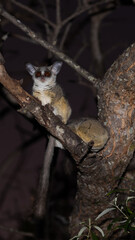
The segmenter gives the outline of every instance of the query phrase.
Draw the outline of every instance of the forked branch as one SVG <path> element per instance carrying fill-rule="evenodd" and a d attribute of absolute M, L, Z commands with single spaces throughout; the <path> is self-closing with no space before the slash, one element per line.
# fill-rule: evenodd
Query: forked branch
<path fill-rule="evenodd" d="M 0 15 L 2 16 L 11 22 L 19 28 L 24 32 L 32 39 L 40 45 L 48 50 L 54 54 L 55 56 L 59 58 L 65 62 L 82 76 L 88 80 L 89 81 L 96 86 L 98 86 L 98 79 L 93 76 L 87 71 L 81 67 L 76 63 L 69 57 L 67 55 L 60 51 L 55 47 L 46 41 L 42 39 L 42 38 L 38 36 L 38 34 L 33 31 L 19 20 L 17 19 L 6 11 L 1 5 L 0 8 Z"/>

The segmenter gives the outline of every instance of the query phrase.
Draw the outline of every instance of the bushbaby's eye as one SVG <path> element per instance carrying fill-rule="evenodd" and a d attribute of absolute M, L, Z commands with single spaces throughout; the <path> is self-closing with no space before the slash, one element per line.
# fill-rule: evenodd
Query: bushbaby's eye
<path fill-rule="evenodd" d="M 40 71 L 36 71 L 35 73 L 35 77 L 38 77 L 36 78 L 41 77 L 41 72 Z"/>
<path fill-rule="evenodd" d="M 46 72 L 45 70 L 44 76 L 46 77 L 50 77 L 51 76 L 51 72 L 47 70 Z"/>

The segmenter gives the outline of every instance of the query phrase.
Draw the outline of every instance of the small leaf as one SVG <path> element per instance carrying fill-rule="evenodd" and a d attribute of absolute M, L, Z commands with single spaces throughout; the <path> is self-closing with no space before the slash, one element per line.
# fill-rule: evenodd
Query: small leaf
<path fill-rule="evenodd" d="M 94 225 L 93 227 L 99 231 L 101 234 L 103 238 L 105 235 L 102 229 L 98 226 Z"/>
<path fill-rule="evenodd" d="M 81 222 L 78 224 L 83 225 L 85 224 L 85 222 Z"/>
<path fill-rule="evenodd" d="M 134 199 L 135 197 L 135 196 L 129 196 L 131 197 L 127 197 L 126 202 L 126 207 L 127 205 L 129 200 Z"/>
<path fill-rule="evenodd" d="M 135 222 L 132 222 L 131 224 L 131 228 L 134 229 L 135 229 Z"/>
<path fill-rule="evenodd" d="M 84 231 L 88 228 L 86 227 L 82 227 L 79 232 L 78 235 L 77 235 L 70 239 L 68 240 L 75 240 L 73 239 L 79 240 L 79 239 Z"/>
<path fill-rule="evenodd" d="M 115 207 L 117 204 L 117 202 L 118 198 L 116 197 L 115 196 L 114 201 Z"/>
<path fill-rule="evenodd" d="M 118 221 L 119 224 L 122 224 L 128 221 L 126 220 L 128 219 L 122 221 Z"/>
<path fill-rule="evenodd" d="M 135 192 L 133 189 L 128 190 L 131 192 Z"/>
<path fill-rule="evenodd" d="M 95 220 L 97 220 L 106 214 L 116 209 L 115 207 L 111 208 L 108 208 L 106 209 L 97 216 Z"/>
<path fill-rule="evenodd" d="M 88 227 L 82 227 L 79 232 L 77 236 L 79 238 L 82 234 L 87 228 Z"/>

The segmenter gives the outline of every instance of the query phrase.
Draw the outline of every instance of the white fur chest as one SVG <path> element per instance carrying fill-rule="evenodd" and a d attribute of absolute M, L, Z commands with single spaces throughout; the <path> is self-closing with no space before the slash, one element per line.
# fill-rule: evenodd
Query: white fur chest
<path fill-rule="evenodd" d="M 46 91 L 42 91 L 38 92 L 33 92 L 33 96 L 37 98 L 41 101 L 42 105 L 45 106 L 47 104 L 49 104 L 53 101 L 52 100 L 51 96 L 48 95 Z"/>

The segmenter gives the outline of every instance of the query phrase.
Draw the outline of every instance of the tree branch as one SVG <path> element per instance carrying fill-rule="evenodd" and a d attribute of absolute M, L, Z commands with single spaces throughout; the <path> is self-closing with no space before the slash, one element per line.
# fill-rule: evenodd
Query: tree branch
<path fill-rule="evenodd" d="M 60 25 L 61 23 L 61 13 L 60 0 L 56 0 L 56 19 L 57 25 Z"/>
<path fill-rule="evenodd" d="M 38 189 L 37 198 L 36 202 L 35 209 L 34 213 L 37 218 L 42 218 L 45 214 L 46 207 L 47 195 L 49 186 L 50 172 L 51 163 L 53 158 L 55 144 L 55 140 L 56 140 L 53 136 L 49 136 L 49 140 L 45 154 L 43 166 L 42 171 L 40 177 Z"/>
<path fill-rule="evenodd" d="M 111 12 L 107 11 L 94 16 L 92 16 L 91 21 L 90 35 L 91 49 L 93 57 L 95 70 L 94 69 L 95 76 L 102 78 L 105 72 L 103 58 L 103 56 L 100 45 L 100 36 L 99 38 L 100 32 L 100 28 L 102 21 L 106 16 L 106 15 L 110 13 Z"/>
<path fill-rule="evenodd" d="M 98 93 L 99 97 L 98 101 L 99 113 L 99 117 L 100 121 L 105 123 L 109 133 L 110 133 L 110 138 L 107 144 L 103 150 L 97 154 L 95 159 L 91 160 L 87 158 L 84 159 L 83 163 L 78 166 L 81 173 L 77 177 L 78 188 L 76 197 L 76 201 L 73 214 L 72 213 L 70 227 L 73 236 L 77 234 L 78 223 L 90 218 L 94 220 L 95 218 L 95 213 L 97 214 L 108 207 L 108 203 L 112 200 L 106 195 L 111 191 L 118 186 L 122 176 L 131 160 L 135 149 L 135 100 L 135 42 L 115 61 L 105 75 L 103 80 L 100 84 L 100 90 Z M 98 197 L 98 204 L 95 203 Z"/>
<path fill-rule="evenodd" d="M 101 11 L 100 7 L 102 7 L 106 4 L 107 4 L 107 8 L 107 9 L 111 7 L 109 5 L 108 7 L 109 2 L 110 4 L 114 4 L 112 0 L 105 0 L 103 1 L 102 1 L 95 3 L 92 5 L 88 5 L 83 7 L 85 8 L 80 8 L 79 10 L 77 6 L 77 10 L 72 14 L 64 20 L 63 20 L 62 24 L 63 26 L 74 19 L 75 18 L 80 15 L 88 11 L 90 15 L 91 14 L 94 14 L 98 12 L 100 8 Z"/>
<path fill-rule="evenodd" d="M 31 14 L 32 14 L 37 17 L 44 21 L 48 24 L 53 28 L 55 28 L 55 24 L 45 17 L 32 9 L 33 8 L 30 8 L 27 6 L 19 2 L 14 1 L 16 0 L 11 0 L 12 3 L 24 10 L 30 13 Z"/>
<path fill-rule="evenodd" d="M 89 74 L 89 72 L 84 69 L 79 65 L 72 60 L 72 59 L 62 52 L 61 52 L 55 47 L 50 44 L 46 41 L 44 40 L 40 37 L 33 31 L 25 25 L 19 20 L 17 19 L 6 11 L 4 10 L 2 6 L 0 6 L 0 15 L 7 19 L 19 28 L 24 32 L 31 38 L 36 42 L 42 46 L 43 47 L 47 49 L 54 54 L 59 58 L 65 62 L 82 76 L 92 83 L 97 87 L 99 82 L 98 79 L 93 76 Z"/>
<path fill-rule="evenodd" d="M 38 100 L 29 94 L 20 86 L 20 82 L 17 80 L 11 78 L 7 73 L 4 66 L 1 64 L 0 67 L 0 82 L 15 98 L 19 105 L 23 108 L 23 112 L 29 112 L 33 115 L 40 125 L 41 125 L 47 129 L 52 135 L 58 139 L 71 154 L 74 159 L 78 162 L 79 161 L 87 154 L 88 150 L 88 146 L 74 133 L 56 116 L 54 115 L 50 106 L 49 105 L 43 106 L 41 104 Z M 0 58 L 0 59 L 0 63 L 4 63 L 2 58 Z"/>
<path fill-rule="evenodd" d="M 45 18 L 49 19 L 48 12 L 46 6 L 46 4 L 44 0 L 39 0 L 39 2 L 41 6 L 43 13 L 45 17 Z M 47 41 L 49 41 L 51 37 L 50 38 L 51 33 L 51 29 L 49 24 L 47 23 L 45 23 L 46 34 L 47 36 Z"/>
<path fill-rule="evenodd" d="M 66 39 L 71 27 L 71 23 L 69 23 L 65 28 L 62 38 L 60 44 L 59 49 L 62 50 L 64 46 L 64 44 L 66 40 Z"/>

